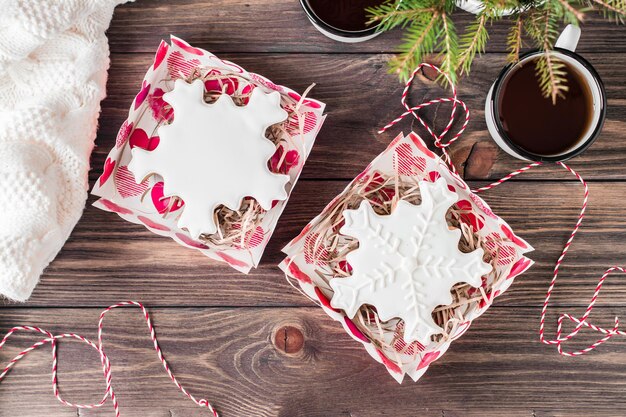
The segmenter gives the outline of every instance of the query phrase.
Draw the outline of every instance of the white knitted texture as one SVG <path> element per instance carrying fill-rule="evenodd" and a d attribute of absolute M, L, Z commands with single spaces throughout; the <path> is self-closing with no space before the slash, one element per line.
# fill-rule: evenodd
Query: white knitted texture
<path fill-rule="evenodd" d="M 94 142 L 101 101 L 104 97 L 109 55 L 108 45 L 104 32 L 108 26 L 115 6 L 126 0 L 0 0 L 0 134 L 0 293 L 11 299 L 23 301 L 29 297 L 44 269 L 57 254 L 81 215 L 87 197 L 89 158 Z"/>

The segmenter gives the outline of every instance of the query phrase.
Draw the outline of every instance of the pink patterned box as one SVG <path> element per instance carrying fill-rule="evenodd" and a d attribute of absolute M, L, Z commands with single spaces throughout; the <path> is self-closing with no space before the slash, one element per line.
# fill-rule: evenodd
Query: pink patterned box
<path fill-rule="evenodd" d="M 528 243 L 514 234 L 505 221 L 493 213 L 486 202 L 470 190 L 469 186 L 446 166 L 445 162 L 433 153 L 414 132 L 407 136 L 400 135 L 315 218 L 282 250 L 287 256 L 279 265 L 289 279 L 297 282 L 304 293 L 323 308 L 330 317 L 339 322 L 351 337 L 361 343 L 375 360 L 385 365 L 389 373 L 400 383 L 406 374 L 415 381 L 425 373 L 430 364 L 444 354 L 452 342 L 468 330 L 472 321 L 484 313 L 494 300 L 508 289 L 515 277 L 528 269 L 534 263 L 523 255 L 533 249 Z M 346 260 L 346 254 L 359 248 L 358 242 L 338 232 L 345 223 L 344 210 L 357 208 L 367 195 L 372 207 L 405 198 L 396 186 L 406 181 L 434 181 L 444 178 L 448 189 L 458 194 L 458 201 L 451 206 L 447 220 L 450 227 L 457 227 L 480 242 L 485 258 L 493 267 L 491 272 L 483 276 L 480 289 L 465 285 L 462 295 L 457 295 L 451 306 L 441 306 L 433 311 L 433 317 L 437 316 L 445 333 L 432 336 L 426 345 L 418 342 L 407 344 L 403 338 L 404 322 L 397 318 L 383 322 L 377 316 L 376 307 L 363 306 L 352 320 L 343 310 L 334 308 L 331 302 L 334 292 L 328 281 L 351 276 L 352 268 Z M 463 286 L 456 285 L 451 292 L 460 292 Z M 415 188 L 410 192 L 415 196 Z"/>
<path fill-rule="evenodd" d="M 323 112 L 325 105 L 317 100 L 302 96 L 289 88 L 275 84 L 263 76 L 249 72 L 232 62 L 223 60 L 204 50 L 193 47 L 172 35 L 170 44 L 161 42 L 153 62 L 143 80 L 141 88 L 130 107 L 128 117 L 118 133 L 115 145 L 106 158 L 102 173 L 91 192 L 100 198 L 93 204 L 98 208 L 116 213 L 125 220 L 142 225 L 158 235 L 167 236 L 184 246 L 198 250 L 210 258 L 227 263 L 237 270 L 246 273 L 258 264 L 267 243 L 288 200 L 274 201 L 272 208 L 257 215 L 253 229 L 238 233 L 241 237 L 229 239 L 229 234 L 238 236 L 236 231 L 251 227 L 249 223 L 237 224 L 237 212 L 227 213 L 229 219 L 234 219 L 224 231 L 218 223 L 218 233 L 198 239 L 192 238 L 188 231 L 177 226 L 177 219 L 184 209 L 184 201 L 173 196 L 164 195 L 164 181 L 156 174 L 138 184 L 128 167 L 132 157 L 131 149 L 137 147 L 152 152 L 159 144 L 158 127 L 171 122 L 175 117 L 173 110 L 163 98 L 164 94 L 172 90 L 176 79 L 190 80 L 200 78 L 205 84 L 205 99 L 228 93 L 240 105 L 246 105 L 252 90 L 259 89 L 265 93 L 280 92 L 280 107 L 287 112 L 288 118 L 276 126 L 277 135 L 272 139 L 276 146 L 276 151 L 267 164 L 271 172 L 288 175 L 289 179 L 286 186 L 287 196 L 293 189 L 325 118 Z M 252 197 L 246 197 L 241 205 L 254 206 L 255 202 Z"/>

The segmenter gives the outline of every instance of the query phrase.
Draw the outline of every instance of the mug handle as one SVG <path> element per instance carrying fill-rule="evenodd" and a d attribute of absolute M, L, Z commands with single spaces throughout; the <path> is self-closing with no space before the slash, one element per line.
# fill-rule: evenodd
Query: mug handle
<path fill-rule="evenodd" d="M 555 47 L 565 49 L 574 53 L 581 35 L 581 31 L 580 27 L 570 24 L 569 23 L 560 35 L 555 44 Z"/>

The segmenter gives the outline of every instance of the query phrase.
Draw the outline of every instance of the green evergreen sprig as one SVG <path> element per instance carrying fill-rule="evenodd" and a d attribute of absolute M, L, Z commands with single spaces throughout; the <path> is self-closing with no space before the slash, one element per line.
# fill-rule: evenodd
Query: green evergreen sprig
<path fill-rule="evenodd" d="M 492 21 L 508 18 L 512 23 L 507 36 L 508 62 L 516 62 L 519 58 L 524 38 L 530 38 L 535 46 L 543 52 L 537 63 L 536 71 L 540 85 L 545 96 L 555 101 L 567 92 L 565 65 L 550 53 L 558 36 L 562 23 L 578 24 L 583 21 L 585 13 L 591 10 L 598 9 L 608 18 L 622 24 L 626 18 L 626 0 L 483 0 L 484 7 L 459 36 L 451 17 L 456 9 L 456 0 L 389 0 L 382 5 L 367 9 L 373 24 L 377 24 L 379 31 L 388 31 L 397 28 L 404 30 L 403 40 L 399 47 L 399 53 L 389 61 L 390 72 L 398 74 L 401 79 L 406 80 L 414 68 L 422 62 L 426 56 L 437 52 L 441 68 L 455 82 L 458 75 L 469 74 L 474 58 L 484 53 L 489 37 L 488 28 Z M 504 11 L 510 11 L 509 16 L 504 16 Z"/>

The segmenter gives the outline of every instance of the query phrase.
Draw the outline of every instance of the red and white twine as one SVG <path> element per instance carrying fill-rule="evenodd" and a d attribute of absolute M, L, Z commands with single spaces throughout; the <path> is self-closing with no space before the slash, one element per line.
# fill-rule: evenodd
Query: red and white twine
<path fill-rule="evenodd" d="M 406 111 L 382 128 L 378 133 L 383 133 L 410 114 L 413 115 L 435 140 L 435 146 L 441 149 L 445 160 L 449 166 L 452 172 L 457 173 L 456 169 L 446 148 L 458 139 L 466 129 L 470 119 L 469 110 L 464 102 L 458 99 L 456 88 L 447 74 L 443 72 L 437 67 L 431 64 L 426 63 L 422 63 L 413 71 L 404 88 L 401 98 L 401 103 L 405 107 Z M 449 98 L 439 98 L 411 107 L 407 102 L 408 95 L 414 78 L 423 67 L 427 67 L 436 71 L 446 79 L 451 87 L 453 96 Z M 438 136 L 425 121 L 418 115 L 417 111 L 431 105 L 452 102 L 452 108 L 449 122 Z M 446 142 L 442 141 L 443 137 L 448 133 L 455 120 L 457 104 L 461 105 L 465 114 L 462 126 L 452 138 Z"/>
<path fill-rule="evenodd" d="M 98 324 L 98 340 L 97 344 L 85 337 L 74 333 L 67 333 L 55 335 L 48 331 L 38 327 L 30 326 L 16 326 L 9 331 L 0 342 L 0 351 L 14 333 L 21 331 L 28 331 L 42 334 L 46 337 L 22 351 L 9 362 L 0 375 L 0 383 L 15 364 L 32 351 L 50 342 L 52 354 L 52 385 L 54 396 L 64 405 L 76 408 L 91 409 L 100 407 L 106 403 L 109 397 L 113 405 L 116 417 L 121 416 L 118 404 L 112 384 L 111 364 L 108 357 L 104 352 L 102 335 L 104 318 L 107 313 L 115 308 L 128 306 L 140 308 L 148 326 L 155 351 L 165 370 L 172 381 L 179 389 L 185 395 L 198 406 L 206 408 L 212 413 L 213 417 L 218 417 L 218 414 L 206 399 L 197 399 L 184 388 L 174 375 L 160 348 L 152 322 L 146 309 L 141 303 L 134 301 L 126 301 L 110 306 L 101 312 Z M 66 338 L 72 338 L 83 342 L 97 351 L 100 355 L 103 373 L 106 384 L 106 389 L 103 397 L 98 403 L 86 404 L 78 404 L 68 401 L 61 397 L 58 386 L 57 373 L 58 358 L 57 353 L 57 341 Z"/>
<path fill-rule="evenodd" d="M 381 129 L 379 133 L 386 131 L 400 121 L 409 114 L 413 115 L 434 139 L 434 145 L 442 150 L 444 159 L 452 171 L 457 173 L 454 165 L 446 148 L 460 137 L 466 128 L 470 119 L 469 110 L 463 101 L 458 99 L 456 88 L 447 74 L 432 64 L 422 63 L 413 72 L 407 82 L 402 94 L 401 102 L 406 111 Z M 574 170 L 563 162 L 555 163 L 564 168 L 577 178 L 584 188 L 583 202 L 578 219 L 555 265 L 552 278 L 542 308 L 540 321 L 539 336 L 541 342 L 550 345 L 556 345 L 559 353 L 565 356 L 577 356 L 587 353 L 616 335 L 626 336 L 626 332 L 618 330 L 619 322 L 618 316 L 614 320 L 614 326 L 609 330 L 587 322 L 598 298 L 603 284 L 608 276 L 615 271 L 626 273 L 625 267 L 614 266 L 606 270 L 599 281 L 583 316 L 578 318 L 570 314 L 564 313 L 559 316 L 557 323 L 556 338 L 552 340 L 545 338 L 545 320 L 550 299 L 557 281 L 560 268 L 569 249 L 584 219 L 589 197 L 589 190 L 586 181 Z M 414 77 L 425 67 L 434 70 L 446 79 L 452 90 L 452 97 L 434 99 L 416 106 L 411 106 L 406 102 Z M 449 120 L 441 134 L 437 135 L 417 113 L 418 110 L 436 103 L 452 103 L 452 108 Z M 584 349 L 572 351 L 563 351 L 563 343 L 574 338 L 582 328 L 588 328 L 600 333 L 604 336 Z M 472 190 L 473 192 L 478 193 L 491 189 L 530 169 L 542 165 L 542 162 L 533 162 L 484 187 Z M 448 142 L 443 142 L 443 138 L 449 131 L 455 119 L 457 104 L 461 105 L 465 113 L 463 124 L 457 133 Z M 563 336 L 563 322 L 566 318 L 575 324 L 574 330 Z"/>

